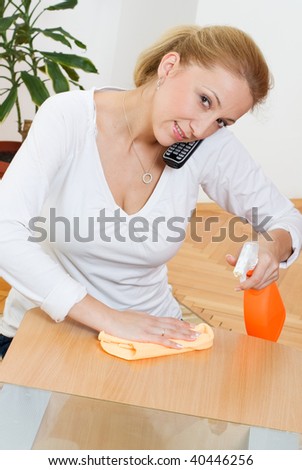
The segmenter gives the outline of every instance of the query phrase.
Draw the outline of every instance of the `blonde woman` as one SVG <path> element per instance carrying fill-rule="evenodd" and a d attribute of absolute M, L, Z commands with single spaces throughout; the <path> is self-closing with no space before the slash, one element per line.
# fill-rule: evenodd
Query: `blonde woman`
<path fill-rule="evenodd" d="M 265 99 L 271 85 L 270 73 L 261 51 L 248 35 L 234 27 L 214 26 L 203 28 L 196 26 L 184 26 L 173 29 L 140 56 L 134 73 L 135 89 L 125 91 L 115 87 L 63 93 L 47 100 L 37 114 L 29 135 L 4 177 L 0 189 L 0 275 L 13 286 L 7 300 L 0 331 L 3 356 L 27 309 L 38 306 L 58 322 L 69 317 L 95 330 L 134 340 L 156 343 L 178 349 L 177 340 L 193 340 L 197 337 L 190 324 L 181 320 L 181 312 L 168 284 L 166 263 L 180 248 L 190 215 L 197 202 L 199 185 L 215 201 L 225 209 L 252 222 L 252 210 L 256 207 L 259 220 L 267 220 L 265 227 L 261 226 L 259 261 L 252 277 L 240 285 L 240 289 L 264 287 L 277 279 L 279 267 L 291 264 L 300 253 L 302 237 L 302 217 L 266 177 L 228 128 Z M 162 157 L 166 149 L 176 142 L 187 143 L 198 140 L 203 140 L 188 161 L 179 169 L 168 167 Z M 234 265 L 236 258 L 229 255 L 228 262 Z"/>

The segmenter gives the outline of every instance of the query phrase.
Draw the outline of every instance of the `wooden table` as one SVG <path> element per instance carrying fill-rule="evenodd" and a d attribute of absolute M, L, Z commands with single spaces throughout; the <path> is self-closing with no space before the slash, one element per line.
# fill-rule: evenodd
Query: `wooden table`
<path fill-rule="evenodd" d="M 215 337 L 213 347 L 208 350 L 181 354 L 173 356 L 129 362 L 109 355 L 101 350 L 95 332 L 69 320 L 57 324 L 37 308 L 27 313 L 5 358 L 0 365 L 0 382 L 37 388 L 143 407 L 244 424 L 302 433 L 302 352 L 271 342 L 230 332 L 218 328 L 214 330 Z"/>

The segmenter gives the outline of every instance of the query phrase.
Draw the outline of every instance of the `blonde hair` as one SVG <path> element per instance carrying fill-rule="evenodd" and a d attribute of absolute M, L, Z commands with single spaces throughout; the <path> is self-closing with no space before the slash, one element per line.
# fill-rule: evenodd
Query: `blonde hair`
<path fill-rule="evenodd" d="M 243 77 L 247 81 L 253 100 L 253 107 L 265 100 L 272 83 L 272 78 L 268 66 L 260 49 L 249 35 L 239 29 L 229 26 L 216 26 L 200 27 L 196 25 L 186 25 L 172 28 L 153 45 L 140 54 L 134 72 L 134 83 L 138 87 L 147 83 L 156 77 L 158 67 L 163 56 L 169 52 L 174 51 L 179 53 L 181 65 L 188 65 L 193 62 L 208 68 L 220 65 L 235 75 Z"/>

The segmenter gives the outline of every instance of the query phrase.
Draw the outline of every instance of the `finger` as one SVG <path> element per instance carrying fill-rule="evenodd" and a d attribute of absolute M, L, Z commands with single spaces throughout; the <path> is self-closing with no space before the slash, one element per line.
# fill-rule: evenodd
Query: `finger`
<path fill-rule="evenodd" d="M 262 281 L 257 284 L 256 284 L 255 288 L 258 289 L 262 289 L 266 287 L 272 283 L 277 281 L 279 277 L 279 272 L 274 271 L 274 272 L 269 273 L 265 276 L 264 277 Z"/>
<path fill-rule="evenodd" d="M 145 333 L 140 335 L 139 340 L 137 337 L 135 340 L 140 342 L 158 344 L 162 346 L 174 348 L 179 349 L 183 347 L 182 345 L 178 343 L 179 340 L 188 341 L 193 341 L 197 339 L 197 336 L 195 335 L 191 337 L 186 337 L 182 335 L 177 335 L 171 334 L 168 331 L 162 330 L 162 332 L 157 334 L 149 333 Z M 179 338 L 178 336 L 183 336 Z M 177 338 L 174 338 L 175 335 Z"/>
<path fill-rule="evenodd" d="M 181 331 L 184 335 L 186 338 L 190 333 L 194 333 L 194 330 L 197 324 L 192 324 L 189 322 L 169 317 L 164 317 L 158 318 L 157 316 L 155 324 L 153 321 L 152 327 L 152 333 L 156 335 L 160 330 L 160 332 L 164 330 L 170 334 L 176 334 L 181 335 Z"/>
<path fill-rule="evenodd" d="M 237 286 L 236 290 L 243 290 L 254 289 L 258 290 L 262 289 L 266 287 L 270 284 L 278 279 L 278 270 L 277 272 L 275 271 L 271 272 L 271 271 L 272 270 L 268 269 L 263 273 L 261 270 L 260 274 L 255 270 L 252 275 L 247 280 L 243 282 L 238 286 Z"/>
<path fill-rule="evenodd" d="M 151 341 L 154 343 L 163 346 L 175 349 L 182 349 L 184 346 L 177 341 L 177 339 L 173 340 L 165 337 L 158 337 L 160 338 L 154 339 Z M 190 340 L 186 340 L 184 341 L 188 341 Z M 192 339 L 191 341 L 193 341 Z"/>
<path fill-rule="evenodd" d="M 230 264 L 231 266 L 235 266 L 236 265 L 236 261 L 237 261 L 235 256 L 231 255 L 232 254 L 227 254 L 225 258 L 229 265 Z"/>
<path fill-rule="evenodd" d="M 174 339 L 178 340 L 179 339 L 189 341 L 194 341 L 200 335 L 194 329 L 176 325 L 171 325 L 162 323 L 161 325 L 153 326 L 151 332 L 149 329 L 149 332 L 152 336 L 151 340 L 154 342 L 154 340 L 162 342 L 163 340 L 170 339 Z M 179 322 L 182 323 L 184 322 Z"/>
<path fill-rule="evenodd" d="M 183 349 L 184 347 L 184 346 L 174 341 L 166 340 L 160 343 L 163 346 L 174 349 Z"/>
<path fill-rule="evenodd" d="M 163 337 L 170 339 L 180 339 L 189 341 L 193 341 L 197 339 L 198 338 L 200 334 L 197 332 L 191 329 L 179 330 L 171 329 L 167 328 L 162 331 L 160 336 Z"/>
<path fill-rule="evenodd" d="M 167 339 L 157 339 L 159 340 L 155 340 L 151 341 L 155 344 L 159 344 L 158 345 L 174 349 L 183 349 L 184 346 L 180 344 L 176 341 L 174 341 Z"/>
<path fill-rule="evenodd" d="M 191 324 L 190 322 L 175 318 L 171 317 L 161 317 L 159 318 L 157 317 L 160 322 L 161 326 L 162 325 L 173 327 L 186 328 L 191 328 L 195 326 L 196 325 Z"/>

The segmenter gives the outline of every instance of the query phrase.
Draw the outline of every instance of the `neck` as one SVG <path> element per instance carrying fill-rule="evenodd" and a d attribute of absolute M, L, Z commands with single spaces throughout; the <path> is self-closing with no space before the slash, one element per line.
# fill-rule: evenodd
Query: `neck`
<path fill-rule="evenodd" d="M 153 95 L 150 91 L 150 87 L 145 86 L 123 93 L 124 106 L 127 120 L 130 128 L 131 137 L 135 141 L 137 145 L 143 145 L 151 147 L 158 147 L 159 144 L 155 137 L 153 132 L 152 119 Z"/>
<path fill-rule="evenodd" d="M 156 153 L 155 158 L 153 155 L 153 161 L 151 162 L 151 166 L 146 168 L 143 162 L 138 145 L 138 143 L 141 149 L 145 148 L 149 153 L 151 149 L 150 144 L 145 142 L 146 138 L 142 133 L 140 138 L 144 137 L 144 143 L 142 139 L 140 144 L 137 137 L 135 138 L 133 134 L 127 112 L 126 107 L 126 102 L 127 92 L 124 92 L 123 96 L 123 100 L 122 104 L 125 121 L 128 131 L 130 140 L 130 144 L 139 162 L 143 172 L 142 179 L 143 183 L 150 184 L 153 180 L 153 176 L 152 171 L 154 167 L 157 163 L 158 158 L 162 152 L 162 148 L 157 141 L 156 144 Z M 151 144 L 153 149 L 155 144 Z M 143 121 L 140 119 L 140 123 Z M 152 127 L 150 124 L 150 128 Z"/>

